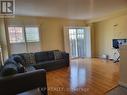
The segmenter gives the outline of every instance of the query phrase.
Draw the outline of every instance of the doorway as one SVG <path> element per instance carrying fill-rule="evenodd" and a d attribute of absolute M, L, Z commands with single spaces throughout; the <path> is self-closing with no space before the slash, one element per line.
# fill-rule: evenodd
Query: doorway
<path fill-rule="evenodd" d="M 70 57 L 73 58 L 80 58 L 91 57 L 91 40 L 90 27 L 72 27 L 66 28 L 64 29 L 66 29 L 64 33 L 64 39 L 65 43 L 64 41 L 65 45 L 65 51 L 70 53 Z"/>

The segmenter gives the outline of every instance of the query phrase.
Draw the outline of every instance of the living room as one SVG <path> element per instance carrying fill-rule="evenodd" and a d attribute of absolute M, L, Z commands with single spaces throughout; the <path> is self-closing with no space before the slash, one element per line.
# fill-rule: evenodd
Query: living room
<path fill-rule="evenodd" d="M 44 79 L 39 81 L 45 81 L 45 85 L 47 92 L 43 95 L 55 95 L 59 94 L 66 95 L 103 95 L 118 87 L 120 80 L 120 66 L 119 62 L 114 63 L 115 60 L 119 61 L 119 53 L 113 47 L 113 39 L 127 39 L 126 27 L 127 21 L 127 0 L 110 0 L 106 1 L 82 0 L 65 0 L 61 1 L 55 0 L 56 1 L 35 0 L 28 1 L 22 0 L 13 0 L 13 7 L 15 11 L 12 12 L 12 14 L 6 14 L 6 12 L 2 13 L 2 9 L 1 8 L 0 21 L 0 38 L 1 64 L 3 65 L 8 64 L 7 60 L 12 59 L 14 60 L 18 58 L 18 64 L 19 62 L 19 55 L 14 54 L 27 53 L 31 53 L 30 57 L 34 55 L 35 56 L 35 60 L 30 59 L 31 63 L 35 62 L 36 64 L 32 64 L 28 69 L 28 71 L 32 69 L 31 66 L 35 67 L 35 71 L 33 77 L 37 77 L 38 73 L 45 72 Z M 12 86 L 12 91 L 23 92 L 37 88 L 37 87 L 34 88 L 35 85 L 32 87 L 31 83 L 36 80 L 33 79 L 31 82 L 25 81 L 21 83 L 28 86 L 19 88 L 22 91 L 14 90 L 16 86 Z M 126 91 L 120 90 L 125 88 L 120 88 L 119 92 L 125 94 Z M 70 31 L 75 32 L 76 36 L 75 35 L 70 36 Z M 41 95 L 39 94 L 33 94 L 34 92 L 27 95 Z M 30 79 L 30 77 L 23 75 L 27 78 Z M 47 71 L 38 71 L 44 69 Z M 82 30 L 84 34 L 80 34 Z M 44 63 L 40 63 L 43 59 Z M 20 83 L 15 85 L 20 86 Z M 28 57 L 27 54 L 23 56 Z M 2 95 L 8 95 L 3 93 L 2 93 Z M 118 95 L 116 94 L 110 94 L 113 95 Z M 43 65 L 48 63 L 48 65 Z M 7 1 L 3 0 L 1 1 Z M 35 83 L 36 84 L 40 83 Z"/>

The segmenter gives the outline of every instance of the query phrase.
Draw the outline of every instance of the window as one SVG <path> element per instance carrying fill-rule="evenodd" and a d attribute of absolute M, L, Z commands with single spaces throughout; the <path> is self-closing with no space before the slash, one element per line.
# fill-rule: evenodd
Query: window
<path fill-rule="evenodd" d="M 39 42 L 39 32 L 38 27 L 27 27 L 25 28 L 26 34 L 26 38 L 27 42 Z"/>
<path fill-rule="evenodd" d="M 26 41 L 24 39 L 24 37 L 23 28 L 21 27 L 8 27 L 9 33 L 10 43 L 18 43 Z"/>
<path fill-rule="evenodd" d="M 39 31 L 39 27 L 8 27 L 8 31 L 10 43 L 11 51 L 10 49 L 12 55 L 13 54 L 18 53 L 33 52 L 39 51 L 41 50 L 40 48 L 40 44 Z"/>

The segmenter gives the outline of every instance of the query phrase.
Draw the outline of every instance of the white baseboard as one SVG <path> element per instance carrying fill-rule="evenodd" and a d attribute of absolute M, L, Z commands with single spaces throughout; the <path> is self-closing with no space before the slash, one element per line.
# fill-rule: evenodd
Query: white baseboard
<path fill-rule="evenodd" d="M 119 85 L 127 88 L 127 83 L 121 82 L 119 80 Z"/>

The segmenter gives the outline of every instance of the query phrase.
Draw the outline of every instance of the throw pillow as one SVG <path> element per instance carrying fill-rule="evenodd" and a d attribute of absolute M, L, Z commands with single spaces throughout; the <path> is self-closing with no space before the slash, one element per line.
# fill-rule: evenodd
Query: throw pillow
<path fill-rule="evenodd" d="M 62 59 L 63 58 L 61 52 L 59 51 L 54 51 L 54 56 L 55 60 Z"/>
<path fill-rule="evenodd" d="M 36 63 L 34 54 L 32 53 L 26 53 L 24 54 L 25 64 L 26 66 L 30 64 Z"/>
<path fill-rule="evenodd" d="M 30 58 L 30 62 L 31 64 L 36 63 L 35 58 L 35 57 L 34 53 L 31 53 L 29 54 Z"/>
<path fill-rule="evenodd" d="M 22 64 L 20 65 L 25 65 L 24 61 L 22 57 L 18 55 L 12 55 L 11 58 L 12 59 L 17 63 Z"/>

